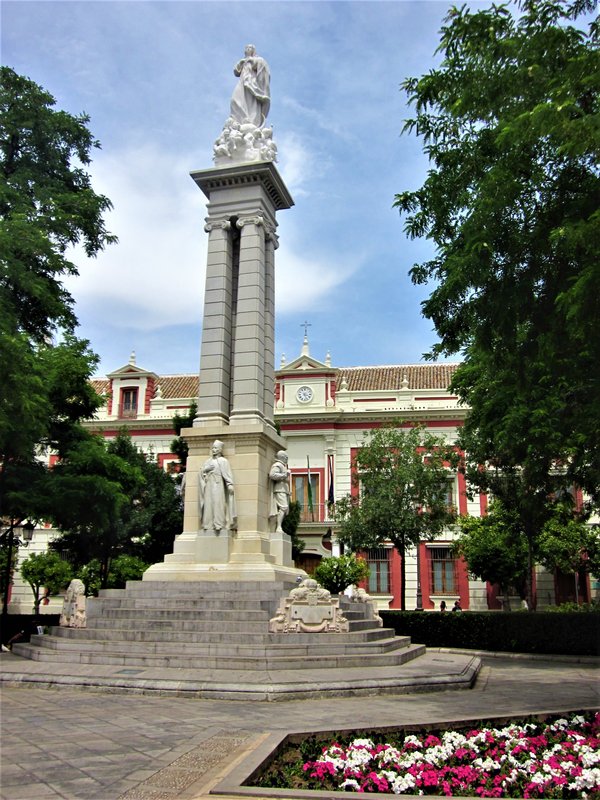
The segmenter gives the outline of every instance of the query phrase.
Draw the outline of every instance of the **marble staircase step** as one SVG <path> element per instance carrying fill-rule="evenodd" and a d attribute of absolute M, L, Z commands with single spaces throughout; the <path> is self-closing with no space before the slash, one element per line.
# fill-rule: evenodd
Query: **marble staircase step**
<path fill-rule="evenodd" d="M 354 653 L 362 653 L 368 656 L 373 654 L 386 653 L 407 647 L 410 643 L 410 637 L 395 637 L 374 641 L 341 641 L 333 635 L 318 643 L 310 642 L 299 643 L 275 642 L 236 643 L 232 642 L 178 642 L 129 640 L 67 639 L 50 635 L 31 639 L 34 646 L 47 648 L 54 651 L 81 651 L 102 653 L 119 652 L 140 656 L 166 654 L 200 658 L 214 656 L 223 658 L 240 656 L 254 658 L 269 658 L 282 656 L 302 658 L 312 655 L 346 655 Z"/>
<path fill-rule="evenodd" d="M 297 657 L 284 655 L 280 656 L 260 657 L 229 656 L 225 658 L 211 655 L 186 657 L 177 653 L 158 655 L 114 651 L 110 652 L 87 651 L 83 649 L 71 651 L 49 649 L 30 642 L 30 644 L 15 644 L 13 649 L 16 654 L 25 656 L 33 660 L 79 664 L 117 665 L 129 668 L 134 667 L 218 670 L 288 670 L 323 669 L 342 669 L 352 667 L 375 667 L 400 665 L 425 653 L 425 647 L 421 645 L 410 645 L 390 653 L 376 654 L 339 654 Z"/>
<path fill-rule="evenodd" d="M 231 633 L 227 631 L 191 631 L 187 632 L 175 631 L 133 630 L 121 629 L 104 630 L 96 628 L 79 630 L 74 629 L 53 627 L 50 634 L 39 637 L 36 641 L 40 646 L 74 648 L 89 642 L 93 642 L 102 645 L 107 642 L 122 643 L 138 643 L 144 647 L 151 647 L 153 643 L 170 648 L 177 647 L 181 649 L 217 645 L 230 648 L 244 646 L 280 648 L 333 647 L 377 647 L 383 643 L 387 646 L 394 642 L 402 646 L 411 641 L 409 636 L 395 636 L 393 630 L 384 628 L 353 633 L 301 633 L 275 634 L 262 632 L 253 634 Z"/>

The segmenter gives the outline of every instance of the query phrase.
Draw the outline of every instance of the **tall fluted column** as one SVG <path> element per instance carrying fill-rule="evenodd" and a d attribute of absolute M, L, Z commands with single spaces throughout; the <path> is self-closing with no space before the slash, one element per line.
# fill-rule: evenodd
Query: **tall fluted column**
<path fill-rule="evenodd" d="M 212 220 L 208 218 L 205 228 L 209 235 L 200 364 L 201 362 L 201 376 L 197 416 L 206 420 L 228 422 L 230 410 L 231 356 L 233 321 L 233 263 L 231 222 L 227 220 Z"/>
<path fill-rule="evenodd" d="M 242 217 L 237 220 L 237 225 L 241 232 L 239 248 L 239 266 L 235 332 L 233 346 L 233 392 L 230 422 L 240 421 L 264 417 L 265 315 L 265 221 L 262 215 L 258 214 L 250 217 Z"/>
<path fill-rule="evenodd" d="M 278 238 L 273 227 L 266 227 L 265 267 L 265 297 L 264 320 L 264 383 L 263 414 L 266 421 L 274 426 L 274 388 L 275 384 L 274 375 L 275 343 L 275 287 L 274 252 L 278 245 Z"/>

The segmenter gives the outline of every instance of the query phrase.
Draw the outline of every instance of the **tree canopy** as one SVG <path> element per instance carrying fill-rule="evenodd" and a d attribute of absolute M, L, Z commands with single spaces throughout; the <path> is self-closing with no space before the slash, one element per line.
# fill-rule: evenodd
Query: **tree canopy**
<path fill-rule="evenodd" d="M 507 507 L 501 501 L 497 500 L 490 504 L 487 514 L 483 517 L 461 516 L 458 521 L 460 533 L 454 544 L 454 551 L 464 558 L 468 566 L 469 573 L 474 577 L 492 584 L 498 584 L 505 597 L 514 589 L 522 599 L 528 596 L 529 582 L 528 578 L 529 560 L 527 541 L 520 524 L 519 514 Z"/>
<path fill-rule="evenodd" d="M 399 423 L 375 429 L 369 434 L 356 454 L 352 479 L 355 492 L 336 502 L 336 518 L 339 524 L 338 539 L 354 552 L 379 546 L 388 541 L 392 542 L 401 555 L 401 608 L 405 609 L 405 555 L 408 548 L 416 546 L 422 541 L 435 539 L 455 518 L 455 510 L 448 502 L 448 483 L 455 475 L 449 470 L 458 464 L 458 455 L 444 440 L 431 434 L 421 426 L 415 424 L 403 429 Z"/>
<path fill-rule="evenodd" d="M 53 496 L 51 517 L 62 534 L 51 544 L 54 549 L 67 552 L 74 566 L 78 568 L 95 559 L 99 562 L 99 578 L 102 589 L 108 585 L 112 560 L 121 555 L 134 556 L 148 564 L 158 561 L 171 549 L 175 537 L 182 529 L 181 500 L 174 480 L 148 456 L 136 448 L 127 432 L 123 429 L 111 443 L 96 436 L 73 449 L 51 472 L 49 493 Z"/>
<path fill-rule="evenodd" d="M 111 206 L 107 198 L 94 192 L 86 167 L 91 161 L 90 151 L 99 146 L 89 131 L 87 115 L 74 116 L 54 108 L 55 99 L 34 82 L 4 66 L 0 70 L 0 462 L 0 514 L 20 516 L 33 512 L 31 504 L 42 514 L 40 493 L 32 490 L 34 480 L 41 477 L 35 461 L 40 449 L 51 447 L 61 455 L 85 436 L 78 422 L 93 415 L 100 402 L 88 382 L 98 360 L 86 342 L 76 338 L 73 300 L 62 282 L 67 275 L 77 275 L 77 267 L 68 256 L 73 245 L 80 245 L 90 257 L 116 239 L 105 228 L 103 215 Z"/>
<path fill-rule="evenodd" d="M 65 588 L 71 579 L 73 573 L 71 565 L 62 559 L 56 552 L 49 551 L 42 553 L 32 553 L 22 562 L 20 570 L 23 578 L 31 587 L 34 598 L 34 614 L 39 613 L 40 597 L 40 590 L 43 585 L 50 595 L 58 593 Z"/>
<path fill-rule="evenodd" d="M 600 338 L 597 331 L 600 307 L 600 64 L 598 19 L 584 20 L 577 16 L 596 7 L 596 2 L 557 2 L 553 0 L 523 0 L 518 4 L 473 11 L 466 6 L 450 11 L 441 32 L 441 63 L 421 78 L 409 78 L 402 84 L 415 111 L 404 130 L 420 136 L 431 166 L 422 188 L 397 194 L 396 205 L 406 216 L 406 230 L 411 237 L 427 237 L 436 248 L 432 259 L 411 268 L 413 282 L 435 286 L 422 308 L 440 338 L 429 357 L 461 353 L 463 360 L 451 387 L 470 408 L 463 441 L 474 467 L 488 462 L 505 471 L 517 470 L 525 490 L 544 497 L 573 481 L 585 489 L 596 504 L 600 501 L 600 451 L 596 444 L 600 421 Z"/>

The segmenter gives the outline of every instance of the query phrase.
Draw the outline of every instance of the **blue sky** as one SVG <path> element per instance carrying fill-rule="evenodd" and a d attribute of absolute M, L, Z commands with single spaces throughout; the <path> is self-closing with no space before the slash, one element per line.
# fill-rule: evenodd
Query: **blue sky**
<path fill-rule="evenodd" d="M 212 146 L 226 119 L 235 82 L 233 67 L 250 41 L 270 64 L 272 101 L 269 119 L 280 154 L 277 165 L 296 203 L 278 216 L 280 243 L 276 256 L 276 366 L 284 352 L 288 361 L 300 354 L 304 320 L 308 320 L 311 354 L 323 360 L 329 349 L 334 366 L 417 363 L 435 340 L 430 323 L 419 314 L 427 288 L 412 286 L 407 270 L 430 254 L 429 244 L 407 240 L 399 213 L 392 207 L 395 193 L 420 186 L 428 168 L 417 137 L 400 134 L 408 111 L 399 83 L 406 77 L 424 74 L 434 63 L 439 31 L 450 3 L 433 0 L 339 2 L 241 2 L 112 0 L 47 2 L 2 0 L 2 63 L 33 79 L 54 95 L 59 109 L 91 115 L 90 129 L 102 144 L 91 167 L 95 189 L 109 196 L 115 207 L 106 221 L 120 241 L 91 262 L 77 252 L 80 276 L 67 284 L 75 299 L 80 331 L 100 356 L 99 375 L 122 366 L 135 349 L 138 365 L 165 374 L 198 370 L 206 250 L 205 199 L 188 172 L 212 166 Z"/>

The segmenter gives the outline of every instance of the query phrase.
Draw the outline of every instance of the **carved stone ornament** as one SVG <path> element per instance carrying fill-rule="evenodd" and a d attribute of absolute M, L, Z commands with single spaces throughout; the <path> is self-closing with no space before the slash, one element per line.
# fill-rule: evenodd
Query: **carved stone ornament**
<path fill-rule="evenodd" d="M 250 122 L 241 123 L 229 117 L 226 121 L 221 133 L 215 142 L 213 149 L 213 161 L 216 166 L 224 166 L 236 163 L 257 162 L 277 162 L 277 146 L 273 139 L 273 129 L 269 127 L 260 127 Z"/>
<path fill-rule="evenodd" d="M 60 626 L 68 627 L 81 628 L 86 627 L 86 606 L 85 585 L 80 579 L 73 579 L 69 585 L 63 603 L 62 611 L 59 622 Z"/>
<path fill-rule="evenodd" d="M 378 612 L 375 601 L 371 597 L 364 589 L 354 587 L 350 598 L 351 602 L 357 603 L 361 603 L 365 605 L 365 618 L 371 621 L 379 627 L 383 627 L 383 621 Z"/>
<path fill-rule="evenodd" d="M 332 598 L 330 592 L 321 587 L 315 579 L 307 578 L 301 582 L 299 586 L 292 589 L 287 597 L 282 600 L 276 615 L 269 621 L 269 631 L 273 633 L 297 633 L 301 632 L 314 633 L 344 633 L 349 631 L 349 622 L 343 615 L 340 609 L 338 597 Z"/>
<path fill-rule="evenodd" d="M 215 220 L 210 218 L 206 218 L 206 223 L 204 227 L 205 232 L 209 233 L 213 230 L 221 230 L 226 231 L 231 229 L 231 220 L 227 219 L 223 219 Z"/>

